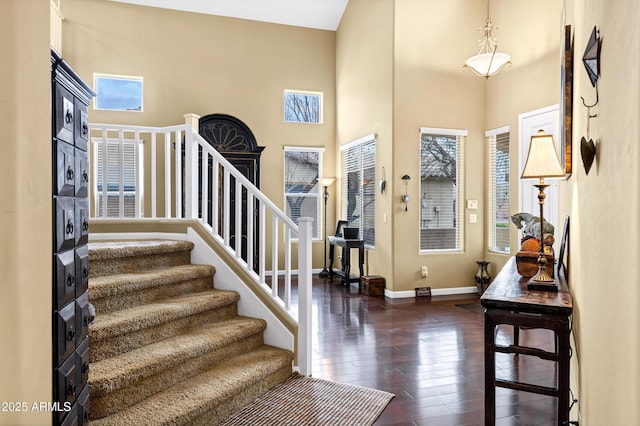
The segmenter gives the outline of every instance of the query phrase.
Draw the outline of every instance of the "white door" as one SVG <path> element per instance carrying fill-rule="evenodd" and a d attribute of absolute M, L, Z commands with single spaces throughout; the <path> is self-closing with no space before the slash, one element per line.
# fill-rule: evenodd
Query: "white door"
<path fill-rule="evenodd" d="M 546 134 L 553 134 L 557 152 L 561 152 L 560 147 L 561 140 L 559 122 L 560 116 L 558 104 L 544 108 L 525 113 L 519 115 L 519 158 L 518 179 L 521 175 L 526 161 L 529 148 L 531 136 L 537 134 L 539 130 L 543 130 Z M 562 226 L 558 219 L 558 180 L 553 179 L 544 182 L 551 185 L 545 190 L 546 196 L 544 204 L 544 219 L 555 227 L 555 238 L 554 251 L 558 253 L 559 241 L 562 236 Z M 532 185 L 540 182 L 535 179 L 519 180 L 519 212 L 526 212 L 537 216 L 541 215 L 538 200 L 538 189 Z"/>

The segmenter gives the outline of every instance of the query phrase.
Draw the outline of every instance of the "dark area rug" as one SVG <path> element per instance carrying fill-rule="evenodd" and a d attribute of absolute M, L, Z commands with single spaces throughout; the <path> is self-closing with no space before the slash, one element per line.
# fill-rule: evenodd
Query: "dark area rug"
<path fill-rule="evenodd" d="M 384 391 L 312 378 L 297 374 L 293 374 L 288 380 L 272 389 L 239 411 L 222 421 L 219 425 L 228 426 L 315 425 L 339 426 L 372 425 L 395 395 Z"/>
<path fill-rule="evenodd" d="M 484 314 L 484 309 L 479 302 L 475 302 L 477 303 L 461 304 L 456 304 L 456 306 L 467 310 L 478 314 Z"/>

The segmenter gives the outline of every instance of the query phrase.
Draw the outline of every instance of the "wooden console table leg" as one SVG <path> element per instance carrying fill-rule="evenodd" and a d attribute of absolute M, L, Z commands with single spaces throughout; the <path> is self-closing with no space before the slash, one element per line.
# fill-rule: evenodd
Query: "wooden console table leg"
<path fill-rule="evenodd" d="M 344 285 L 350 286 L 350 270 L 351 266 L 350 253 L 351 249 L 347 246 L 345 246 L 343 250 L 343 272 L 344 270 L 343 285 Z"/>
<path fill-rule="evenodd" d="M 569 339 L 570 335 L 570 328 L 568 318 L 563 318 L 560 325 L 556 330 L 557 346 L 556 351 L 558 355 L 558 389 L 559 393 L 558 400 L 558 425 L 568 424 L 569 418 L 570 392 L 570 343 Z"/>
<path fill-rule="evenodd" d="M 484 319 L 485 327 L 484 331 L 485 347 L 485 426 L 495 426 L 495 331 L 496 325 L 492 318 L 490 317 L 489 310 L 486 310 Z"/>
<path fill-rule="evenodd" d="M 330 244 L 329 257 L 330 261 L 329 268 L 329 280 L 332 280 L 333 278 L 333 268 L 334 256 L 335 246 L 334 244 Z"/>
<path fill-rule="evenodd" d="M 360 277 L 359 277 L 361 280 L 364 274 L 363 263 L 364 265 L 364 244 L 361 244 L 359 247 L 359 254 L 358 252 L 359 260 L 359 269 Z"/>

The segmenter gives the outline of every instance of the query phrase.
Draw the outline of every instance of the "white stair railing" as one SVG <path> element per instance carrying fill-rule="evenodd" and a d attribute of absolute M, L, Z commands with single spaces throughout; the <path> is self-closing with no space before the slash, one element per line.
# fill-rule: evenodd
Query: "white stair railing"
<path fill-rule="evenodd" d="M 177 219 L 197 219 L 285 314 L 298 324 L 298 366 L 302 374 L 311 374 L 311 250 L 312 218 L 300 218 L 297 225 L 203 138 L 198 133 L 198 115 L 186 114 L 186 124 L 167 127 L 153 127 L 98 124 L 90 124 L 90 156 L 92 160 L 90 194 L 91 220 Z M 296 304 L 292 293 L 292 242 L 294 234 L 298 240 L 298 299 Z M 267 258 L 267 244 L 271 245 L 271 262 Z M 283 244 L 281 260 L 278 243 L 282 237 Z M 144 182 L 149 182 L 149 188 L 145 187 Z"/>

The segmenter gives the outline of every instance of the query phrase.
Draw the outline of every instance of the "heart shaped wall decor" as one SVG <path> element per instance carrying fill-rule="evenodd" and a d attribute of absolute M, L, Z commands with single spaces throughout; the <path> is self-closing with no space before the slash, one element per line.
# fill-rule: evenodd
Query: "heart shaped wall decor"
<path fill-rule="evenodd" d="M 581 155 L 586 174 L 588 175 L 589 172 L 595 159 L 596 153 L 596 148 L 595 144 L 591 138 L 588 142 L 585 137 L 581 137 Z"/>

